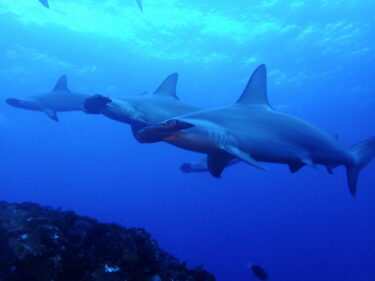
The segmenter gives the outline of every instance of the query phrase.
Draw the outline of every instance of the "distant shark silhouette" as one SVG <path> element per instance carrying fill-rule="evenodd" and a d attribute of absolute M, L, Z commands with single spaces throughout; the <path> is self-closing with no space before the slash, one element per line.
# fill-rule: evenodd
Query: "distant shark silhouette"
<path fill-rule="evenodd" d="M 151 94 L 146 94 L 119 99 L 111 99 L 101 95 L 97 95 L 87 98 L 83 104 L 83 108 L 87 113 L 96 114 L 102 114 L 111 119 L 125 123 L 130 125 L 135 136 L 137 135 L 138 130 L 152 124 L 158 123 L 169 118 L 201 110 L 202 108 L 179 100 L 176 94 L 176 86 L 178 78 L 178 73 L 173 73 L 166 78 L 157 89 Z"/>
<path fill-rule="evenodd" d="M 306 166 L 324 165 L 331 174 L 333 168 L 343 164 L 346 168 L 349 188 L 353 197 L 356 193 L 358 176 L 360 172 L 375 156 L 375 137 L 361 143 L 350 149 L 345 148 L 336 138 L 326 133 L 317 127 L 307 122 L 292 116 L 278 112 L 272 109 L 268 102 L 267 93 L 266 70 L 265 65 L 261 65 L 255 71 L 249 81 L 242 95 L 235 105 L 188 114 L 168 120 L 156 125 L 151 125 L 139 131 L 138 138 L 141 142 L 152 142 L 165 141 L 185 149 L 208 154 L 207 162 L 208 168 L 212 176 L 219 177 L 230 160 L 236 158 L 263 170 L 267 170 L 260 162 L 280 163 L 289 165 L 289 169 L 293 173 Z"/>
<path fill-rule="evenodd" d="M 49 5 L 48 0 L 39 0 L 40 3 L 47 8 L 49 8 Z M 141 11 L 142 13 L 143 11 L 143 7 L 142 0 L 137 0 L 137 2 L 138 6 Z"/>
<path fill-rule="evenodd" d="M 209 158 L 205 157 L 201 157 L 201 158 L 188 162 L 183 163 L 180 167 L 180 170 L 185 173 L 191 173 L 206 172 L 210 170 L 208 170 L 207 159 Z M 241 160 L 235 158 L 228 162 L 227 167 L 230 166 L 234 165 L 242 161 L 239 161 Z"/>
<path fill-rule="evenodd" d="M 68 88 L 67 83 L 67 77 L 64 75 L 60 77 L 53 90 L 47 93 L 22 99 L 10 98 L 5 101 L 10 105 L 19 108 L 36 111 L 41 111 L 43 112 L 54 121 L 59 121 L 57 116 L 57 112 L 74 111 L 78 111 L 82 110 L 83 101 L 89 96 L 85 95 L 71 92 Z"/>

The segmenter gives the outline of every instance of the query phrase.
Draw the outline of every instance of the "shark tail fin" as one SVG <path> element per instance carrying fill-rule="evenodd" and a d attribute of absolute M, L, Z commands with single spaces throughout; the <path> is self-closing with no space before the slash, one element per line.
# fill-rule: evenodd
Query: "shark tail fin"
<path fill-rule="evenodd" d="M 360 171 L 375 157 L 375 136 L 354 146 L 350 151 L 354 158 L 354 164 L 350 165 L 347 165 L 346 170 L 347 168 L 347 177 L 350 190 L 352 196 L 356 196 L 357 187 L 357 183 Z"/>

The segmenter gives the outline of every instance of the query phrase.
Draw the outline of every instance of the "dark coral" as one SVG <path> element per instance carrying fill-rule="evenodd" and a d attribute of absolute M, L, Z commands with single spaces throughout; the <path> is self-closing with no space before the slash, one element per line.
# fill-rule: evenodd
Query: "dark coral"
<path fill-rule="evenodd" d="M 72 212 L 43 207 L 32 203 L 12 204 L 0 201 L 0 281 L 7 281 L 163 281 L 215 281 L 215 277 L 199 267 L 195 269 L 189 269 L 175 258 L 160 249 L 155 241 L 142 228 L 125 228 L 115 224 L 102 224 L 91 218 L 79 216 Z"/>

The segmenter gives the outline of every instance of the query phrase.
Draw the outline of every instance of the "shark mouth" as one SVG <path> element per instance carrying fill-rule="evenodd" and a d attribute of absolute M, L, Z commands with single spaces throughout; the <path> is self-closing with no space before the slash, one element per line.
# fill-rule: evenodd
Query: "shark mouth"
<path fill-rule="evenodd" d="M 6 101 L 6 103 L 12 106 L 16 107 L 20 107 L 21 105 L 21 101 L 18 99 L 12 98 L 8 98 Z"/>
<path fill-rule="evenodd" d="M 174 119 L 173 119 L 162 123 L 148 126 L 140 130 L 137 134 L 137 140 L 142 143 L 152 143 L 161 141 L 179 131 L 193 127 L 194 125 L 191 124 L 186 122 Z"/>
<path fill-rule="evenodd" d="M 112 102 L 113 101 L 109 98 L 101 95 L 95 95 L 93 96 L 88 98 L 84 101 L 83 108 L 86 113 L 93 114 L 100 114 L 105 110 L 108 103 Z"/>

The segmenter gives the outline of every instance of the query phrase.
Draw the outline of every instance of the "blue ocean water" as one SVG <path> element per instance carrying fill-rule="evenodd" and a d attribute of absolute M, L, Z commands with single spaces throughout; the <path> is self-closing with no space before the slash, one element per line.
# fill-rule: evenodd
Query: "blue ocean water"
<path fill-rule="evenodd" d="M 303 0 L 283 1 L 279 0 L 231 1 L 143 0 L 144 13 L 140 13 L 135 0 L 50 0 L 50 9 L 46 9 L 36 0 L 0 0 L 0 175 L 0 199 L 16 202 L 29 201 L 76 211 L 105 222 L 114 222 L 130 227 L 145 227 L 164 249 L 192 266 L 203 265 L 221 281 L 237 281 L 256 280 L 248 267 L 249 263 L 259 264 L 267 270 L 272 281 L 375 281 L 375 162 L 361 172 L 357 199 L 349 195 L 344 168 L 340 167 L 330 176 L 322 167 L 317 170 L 305 168 L 292 176 L 285 165 L 268 165 L 270 171 L 264 172 L 244 164 L 228 168 L 218 180 L 206 173 L 184 174 L 179 169 L 180 164 L 201 156 L 163 143 L 141 145 L 135 141 L 128 126 L 108 119 L 79 112 L 59 113 L 60 123 L 54 122 L 43 113 L 12 108 L 3 101 L 10 96 L 20 98 L 50 91 L 61 74 L 67 74 L 69 86 L 74 92 L 105 95 L 118 98 L 154 90 L 168 74 L 179 72 L 178 95 L 182 100 L 208 108 L 232 104 L 237 100 L 253 70 L 261 63 L 267 64 L 269 100 L 276 109 L 302 118 L 315 124 L 340 139 L 348 147 L 375 135 L 374 117 L 375 99 L 375 2 L 368 0 Z"/>

